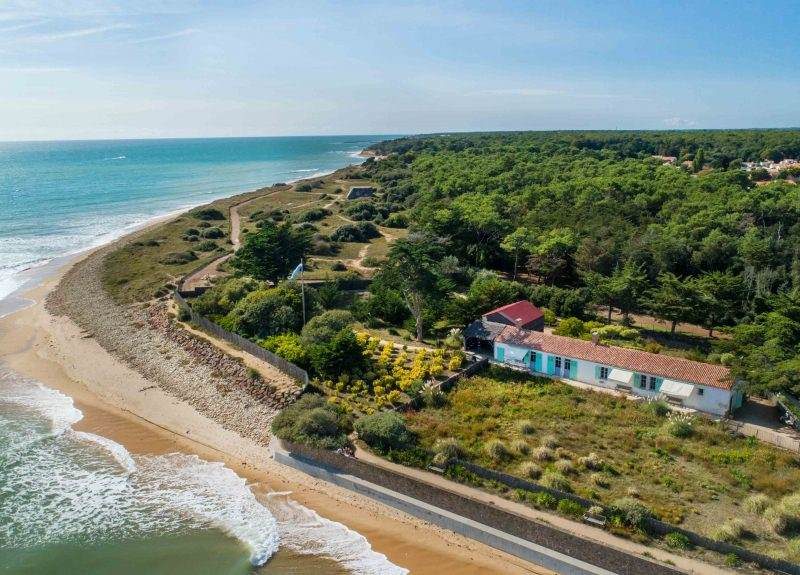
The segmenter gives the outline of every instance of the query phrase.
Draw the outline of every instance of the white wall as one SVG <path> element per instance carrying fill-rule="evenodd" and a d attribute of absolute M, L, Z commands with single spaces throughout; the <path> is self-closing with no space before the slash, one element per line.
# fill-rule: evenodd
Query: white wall
<path fill-rule="evenodd" d="M 694 386 L 692 394 L 683 400 L 683 406 L 692 409 L 720 416 L 725 415 L 729 408 L 732 391 L 713 387 L 701 386 L 692 382 L 684 382 Z M 570 359 L 579 362 L 575 379 L 581 382 L 613 390 L 616 386 L 615 382 L 595 379 L 595 367 L 605 365 L 583 360 Z M 657 390 L 643 389 L 638 386 L 638 382 L 635 376 L 630 393 L 650 399 L 658 397 L 661 393 Z M 547 359 L 550 354 L 538 352 L 542 356 L 541 365 L 542 373 L 547 371 Z M 512 349 L 518 353 L 519 349 L 527 349 L 496 342 L 495 347 L 502 347 L 507 350 Z M 701 387 L 704 391 L 702 397 L 697 389 Z M 510 351 L 506 351 L 507 357 Z M 615 366 L 604 366 L 611 368 Z M 519 364 L 508 362 L 514 365 Z"/>

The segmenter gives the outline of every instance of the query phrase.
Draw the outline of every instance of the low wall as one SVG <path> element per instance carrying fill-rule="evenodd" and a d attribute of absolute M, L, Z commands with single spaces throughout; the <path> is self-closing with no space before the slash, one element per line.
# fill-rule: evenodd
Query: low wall
<path fill-rule="evenodd" d="M 685 535 L 694 546 L 711 550 L 725 555 L 734 554 L 743 561 L 750 562 L 771 570 L 792 575 L 800 575 L 800 566 L 755 552 L 733 544 L 715 540 L 691 531 L 655 519 L 649 518 L 646 528 L 650 534 L 657 536 L 663 536 L 669 533 L 677 532 Z M 597 505 L 597 502 L 582 498 L 573 494 L 549 488 L 531 481 L 476 465 L 466 461 L 455 460 L 452 462 L 462 466 L 467 470 L 482 478 L 498 482 L 511 488 L 537 492 L 546 492 L 559 499 L 568 499 L 576 502 L 587 508 L 593 505 Z"/>
<path fill-rule="evenodd" d="M 253 342 L 239 335 L 226 330 L 194 311 L 181 294 L 177 290 L 174 294 L 175 300 L 179 307 L 189 313 L 191 321 L 207 332 L 218 338 L 226 341 L 254 356 L 270 364 L 299 382 L 304 387 L 308 385 L 309 379 L 307 372 L 298 366 L 275 354 L 259 346 Z"/>
<path fill-rule="evenodd" d="M 538 523 L 521 516 L 474 499 L 362 461 L 336 453 L 281 441 L 284 448 L 296 458 L 316 466 L 348 474 L 387 489 L 525 541 L 587 564 L 602 570 L 576 569 L 572 571 L 557 569 L 561 573 L 598 573 L 604 570 L 621 575 L 676 575 L 680 571 L 585 539 L 542 523 Z"/>

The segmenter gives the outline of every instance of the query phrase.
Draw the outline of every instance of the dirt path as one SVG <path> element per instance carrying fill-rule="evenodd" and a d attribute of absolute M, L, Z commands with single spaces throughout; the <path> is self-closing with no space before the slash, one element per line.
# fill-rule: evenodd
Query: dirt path
<path fill-rule="evenodd" d="M 233 247 L 233 253 L 226 254 L 210 262 L 203 268 L 187 276 L 184 280 L 181 288 L 186 291 L 191 291 L 198 287 L 205 287 L 209 285 L 212 279 L 221 275 L 220 266 L 222 264 L 232 257 L 235 252 L 241 247 L 241 217 L 238 210 L 256 200 L 272 195 L 285 190 L 276 190 L 260 196 L 254 197 L 234 205 L 229 208 L 230 231 L 230 240 Z"/>

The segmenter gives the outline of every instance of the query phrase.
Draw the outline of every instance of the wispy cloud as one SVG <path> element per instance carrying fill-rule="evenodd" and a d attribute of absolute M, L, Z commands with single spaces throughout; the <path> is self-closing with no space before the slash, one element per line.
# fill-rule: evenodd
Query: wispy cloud
<path fill-rule="evenodd" d="M 482 91 L 481 94 L 492 95 L 516 96 L 527 97 L 538 97 L 559 95 L 563 95 L 564 91 L 544 88 L 533 88 L 517 88 L 495 89 Z"/>
<path fill-rule="evenodd" d="M 675 116 L 675 117 L 666 118 L 663 121 L 666 126 L 672 128 L 689 128 L 697 126 L 697 122 L 693 120 L 683 118 Z"/>
<path fill-rule="evenodd" d="M 133 44 L 140 44 L 166 40 L 190 35 L 199 31 L 197 29 L 190 28 L 186 29 L 164 34 L 129 40 L 128 43 Z"/>
<path fill-rule="evenodd" d="M 84 28 L 54 32 L 35 34 L 16 39 L 17 42 L 36 43 L 48 43 L 90 36 L 104 33 L 115 30 L 131 28 L 129 24 L 114 24 Z"/>
<path fill-rule="evenodd" d="M 523 87 L 519 88 L 505 88 L 486 90 L 479 92 L 480 95 L 508 96 L 526 98 L 548 97 L 555 96 L 583 99 L 612 100 L 620 99 L 629 100 L 646 101 L 647 99 L 633 94 L 625 93 L 619 94 L 595 92 L 585 92 L 578 88 L 570 89 L 543 88 L 537 87 Z"/>

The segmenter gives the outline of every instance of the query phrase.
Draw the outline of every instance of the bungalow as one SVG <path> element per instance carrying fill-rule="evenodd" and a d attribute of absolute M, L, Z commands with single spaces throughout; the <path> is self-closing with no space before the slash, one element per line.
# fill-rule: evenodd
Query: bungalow
<path fill-rule="evenodd" d="M 507 325 L 527 330 L 542 331 L 544 327 L 544 316 L 541 310 L 528 301 L 522 300 L 492 310 L 482 315 L 481 319 L 475 321 L 465 328 L 464 333 L 466 349 L 491 352 L 496 338 Z"/>
<path fill-rule="evenodd" d="M 720 416 L 727 415 L 741 406 L 743 397 L 742 385 L 731 380 L 729 371 L 726 367 L 641 351 L 601 344 L 596 338 L 587 341 L 507 326 L 494 339 L 494 361 L 528 370 L 533 373 L 565 378 L 647 398 L 663 397 L 672 404 Z"/>

